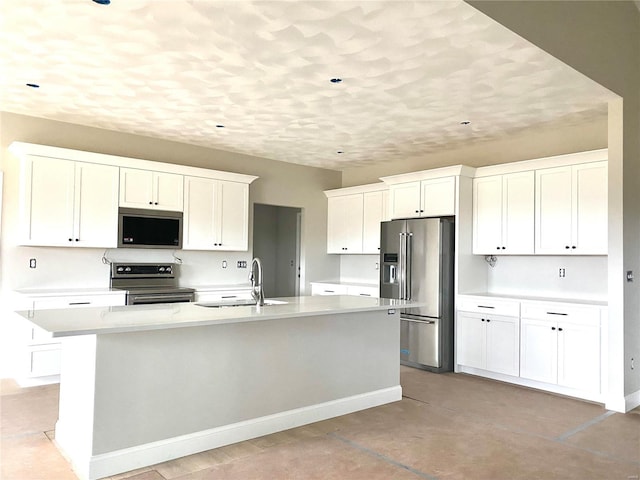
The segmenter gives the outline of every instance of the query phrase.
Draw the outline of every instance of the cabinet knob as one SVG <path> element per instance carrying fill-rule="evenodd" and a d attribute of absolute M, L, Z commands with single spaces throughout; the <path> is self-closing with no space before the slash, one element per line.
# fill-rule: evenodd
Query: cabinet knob
<path fill-rule="evenodd" d="M 424 213 L 424 210 L 420 210 L 420 213 Z"/>
<path fill-rule="evenodd" d="M 490 319 L 486 319 L 486 322 L 489 323 L 490 321 Z"/>
<path fill-rule="evenodd" d="M 415 213 L 419 213 L 419 210 L 415 210 Z"/>
<path fill-rule="evenodd" d="M 152 205 L 154 203 L 150 201 L 149 204 L 150 205 Z M 568 248 L 568 247 L 567 246 L 567 248 Z"/>
<path fill-rule="evenodd" d="M 551 327 L 551 330 L 555 331 L 556 329 L 556 327 Z"/>
<path fill-rule="evenodd" d="M 560 327 L 559 326 L 558 331 L 563 331 L 563 329 L 564 328 Z"/>
<path fill-rule="evenodd" d="M 573 249 L 574 249 L 578 248 L 575 246 L 570 247 Z"/>
<path fill-rule="evenodd" d="M 501 249 L 504 250 L 507 248 L 503 246 L 502 245 Z"/>
<path fill-rule="evenodd" d="M 71 238 L 68 239 L 69 243 L 70 242 L 74 240 Z"/>
<path fill-rule="evenodd" d="M 154 202 L 155 205 L 158 205 L 158 202 Z"/>
<path fill-rule="evenodd" d="M 482 322 L 486 321 L 484 320 L 486 319 L 481 319 Z"/>
<path fill-rule="evenodd" d="M 496 248 L 497 250 L 501 250 L 499 249 L 502 247 L 498 246 Z"/>
<path fill-rule="evenodd" d="M 79 240 L 79 238 L 76 238 L 75 241 L 78 242 Z"/>
<path fill-rule="evenodd" d="M 569 249 L 570 248 L 567 244 L 567 246 L 565 246 L 565 249 Z"/>

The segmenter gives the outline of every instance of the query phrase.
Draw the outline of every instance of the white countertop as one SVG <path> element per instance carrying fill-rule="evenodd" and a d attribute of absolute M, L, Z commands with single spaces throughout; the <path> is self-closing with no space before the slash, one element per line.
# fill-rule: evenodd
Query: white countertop
<path fill-rule="evenodd" d="M 607 306 L 608 302 L 604 300 L 594 299 L 595 300 L 587 299 L 579 299 L 550 297 L 540 297 L 521 295 L 490 293 L 484 292 L 482 293 L 460 293 L 459 296 L 464 296 L 479 297 L 501 299 L 499 298 L 514 300 L 536 302 L 542 302 L 549 303 L 549 302 L 570 304 L 585 305 Z"/>
<path fill-rule="evenodd" d="M 51 297 L 62 296 L 99 295 L 116 295 L 126 293 L 122 290 L 115 289 L 113 290 L 108 287 L 98 287 L 94 288 L 68 288 L 26 289 L 15 290 L 16 294 L 28 296 L 53 296 Z"/>
<path fill-rule="evenodd" d="M 259 321 L 275 319 L 402 308 L 406 306 L 420 306 L 420 303 L 408 301 L 367 297 L 337 295 L 339 296 L 317 296 L 289 297 L 277 299 L 288 303 L 261 307 L 249 306 L 214 308 L 199 306 L 195 303 L 185 303 L 120 306 L 28 311 L 16 312 L 55 337 L 91 334 L 105 334 L 234 323 Z"/>
<path fill-rule="evenodd" d="M 377 287 L 380 285 L 377 283 L 355 282 L 332 281 L 313 281 L 309 284 L 315 284 L 322 285 L 320 284 L 341 285 L 349 286 L 364 287 Z"/>

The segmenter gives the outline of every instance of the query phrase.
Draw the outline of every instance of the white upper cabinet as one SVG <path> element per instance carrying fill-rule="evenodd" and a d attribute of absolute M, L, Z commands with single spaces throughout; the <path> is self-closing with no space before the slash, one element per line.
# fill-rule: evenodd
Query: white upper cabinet
<path fill-rule="evenodd" d="M 118 182 L 118 167 L 78 162 L 53 158 L 27 156 L 21 160 L 21 243 L 25 245 L 60 246 L 114 248 L 117 242 Z"/>
<path fill-rule="evenodd" d="M 607 161 L 536 170 L 536 235 L 535 250 L 537 254 L 573 254 L 582 255 L 589 254 L 604 255 L 608 254 L 607 239 L 607 210 L 608 206 L 607 195 Z"/>
<path fill-rule="evenodd" d="M 183 249 L 200 250 L 215 250 L 246 251 L 248 247 L 248 237 L 249 191 L 248 184 L 235 182 L 196 177 L 185 177 L 185 185 L 183 238 Z"/>
<path fill-rule="evenodd" d="M 388 220 L 388 189 L 382 184 L 365 185 L 325 191 L 328 201 L 327 236 L 327 253 L 348 254 L 378 254 L 380 245 L 380 222 Z"/>
<path fill-rule="evenodd" d="M 353 254 L 362 253 L 363 235 L 363 217 L 364 207 L 362 194 L 349 195 L 337 196 L 328 198 L 327 248 L 327 253 L 332 253 Z"/>
<path fill-rule="evenodd" d="M 178 174 L 128 168 L 120 168 L 120 206 L 125 207 L 177 211 L 183 211 L 183 176 Z"/>
<path fill-rule="evenodd" d="M 392 219 L 399 218 L 405 218 L 416 217 L 420 215 L 421 193 L 421 186 L 419 181 L 411 182 L 393 185 L 390 186 L 389 194 L 390 196 L 390 215 Z"/>
<path fill-rule="evenodd" d="M 455 215 L 455 176 L 443 177 L 411 182 L 393 184 L 389 186 L 391 218 L 405 218 Z"/>
<path fill-rule="evenodd" d="M 534 254 L 534 228 L 535 194 L 534 190 L 535 176 L 533 170 L 515 173 L 475 178 L 473 182 L 473 253 L 486 255 L 505 254 Z"/>
<path fill-rule="evenodd" d="M 383 191 L 367 192 L 363 194 L 363 230 L 362 253 L 369 254 L 378 254 L 380 250 L 380 223 L 388 219 L 388 190 Z"/>

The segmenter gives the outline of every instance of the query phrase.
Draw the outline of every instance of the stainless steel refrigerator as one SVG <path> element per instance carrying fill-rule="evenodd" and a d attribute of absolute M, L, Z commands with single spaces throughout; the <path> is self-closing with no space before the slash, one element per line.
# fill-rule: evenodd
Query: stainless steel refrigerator
<path fill-rule="evenodd" d="M 380 297 L 424 301 L 426 306 L 403 309 L 401 313 L 401 333 L 400 360 L 402 364 L 436 372 L 453 371 L 454 267 L 454 217 L 439 217 L 388 221 L 381 224 L 380 283 Z"/>

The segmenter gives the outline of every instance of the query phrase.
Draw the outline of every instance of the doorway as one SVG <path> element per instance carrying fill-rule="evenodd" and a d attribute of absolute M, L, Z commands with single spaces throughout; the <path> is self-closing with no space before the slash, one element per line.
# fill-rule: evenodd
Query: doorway
<path fill-rule="evenodd" d="M 300 264 L 301 208 L 288 207 L 259 204 L 254 204 L 253 217 L 253 256 L 261 259 L 263 266 L 263 283 L 264 293 L 266 298 L 298 296 L 300 291 Z"/>

